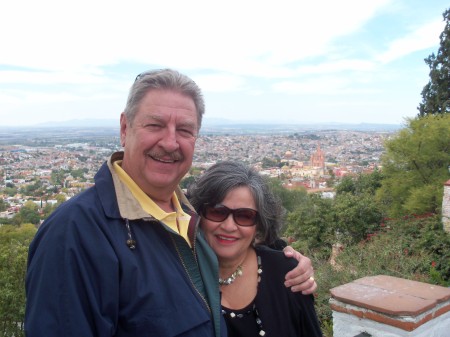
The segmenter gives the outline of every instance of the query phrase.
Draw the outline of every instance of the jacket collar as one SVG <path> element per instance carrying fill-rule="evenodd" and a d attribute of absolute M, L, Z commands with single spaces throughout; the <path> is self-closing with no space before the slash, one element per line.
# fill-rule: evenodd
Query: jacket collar
<path fill-rule="evenodd" d="M 151 215 L 144 211 L 129 189 L 121 180 L 115 171 L 113 164 L 115 161 L 122 160 L 124 155 L 123 151 L 113 153 L 107 162 L 107 164 L 113 180 L 114 188 L 117 199 L 120 215 L 122 217 L 130 220 L 143 219 L 153 220 L 154 219 Z M 179 186 L 175 192 L 185 212 L 186 210 L 191 216 L 196 212 Z"/>

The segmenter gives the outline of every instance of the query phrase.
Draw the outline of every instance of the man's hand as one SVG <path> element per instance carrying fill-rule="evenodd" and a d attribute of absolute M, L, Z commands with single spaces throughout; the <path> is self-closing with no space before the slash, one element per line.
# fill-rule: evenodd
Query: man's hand
<path fill-rule="evenodd" d="M 293 292 L 301 292 L 305 295 L 314 293 L 317 288 L 317 284 L 313 278 L 314 272 L 310 258 L 304 256 L 298 252 L 294 250 L 291 246 L 286 246 L 283 251 L 286 257 L 293 257 L 298 261 L 298 265 L 292 270 L 286 274 L 285 279 L 285 286 L 290 287 Z"/>

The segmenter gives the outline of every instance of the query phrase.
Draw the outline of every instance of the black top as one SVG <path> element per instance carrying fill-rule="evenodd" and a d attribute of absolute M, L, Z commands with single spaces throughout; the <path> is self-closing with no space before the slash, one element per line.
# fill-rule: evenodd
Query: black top
<path fill-rule="evenodd" d="M 296 266 L 297 260 L 285 257 L 284 253 L 264 247 L 259 246 L 255 248 L 257 256 L 261 258 L 261 280 L 258 285 L 258 290 L 254 301 L 244 308 L 239 310 L 232 310 L 222 306 L 228 330 L 228 337 L 281 337 L 321 337 L 322 335 L 314 307 L 314 299 L 312 295 L 304 295 L 300 293 L 294 293 L 284 286 L 285 275 Z"/>

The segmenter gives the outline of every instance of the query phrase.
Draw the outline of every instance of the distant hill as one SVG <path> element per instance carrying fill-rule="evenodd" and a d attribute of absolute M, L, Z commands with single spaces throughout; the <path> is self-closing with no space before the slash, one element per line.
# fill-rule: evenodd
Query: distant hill
<path fill-rule="evenodd" d="M 291 124 L 263 123 L 247 123 L 228 121 L 223 120 L 219 121 L 209 121 L 205 119 L 202 125 L 202 133 L 216 132 L 223 133 L 255 133 L 278 132 L 285 133 L 300 132 L 332 130 L 363 131 L 392 132 L 400 129 L 404 126 L 395 124 L 378 124 L 362 123 L 358 124 L 332 123 L 305 123 Z"/>
<path fill-rule="evenodd" d="M 342 130 L 390 132 L 401 129 L 403 125 L 397 124 L 383 124 L 361 123 L 357 124 L 325 122 L 323 123 L 311 123 L 285 124 L 273 122 L 259 122 L 261 123 L 236 121 L 220 118 L 209 118 L 205 117 L 202 124 L 202 133 L 247 133 L 286 132 L 325 130 Z M 50 122 L 38 124 L 32 127 L 42 128 L 67 127 L 78 128 L 83 127 L 94 128 L 96 127 L 119 128 L 119 119 L 75 119 L 71 120 L 58 122 Z"/>

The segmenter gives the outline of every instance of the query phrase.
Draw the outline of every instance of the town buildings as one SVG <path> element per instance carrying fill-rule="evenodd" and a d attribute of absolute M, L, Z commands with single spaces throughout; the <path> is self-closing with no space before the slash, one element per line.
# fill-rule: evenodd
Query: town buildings
<path fill-rule="evenodd" d="M 380 158 L 383 152 L 383 142 L 392 133 L 371 131 L 321 130 L 312 132 L 245 134 L 203 134 L 198 138 L 192 166 L 202 170 L 219 161 L 228 160 L 241 161 L 253 166 L 265 175 L 283 180 L 285 188 L 296 188 L 303 187 L 311 191 L 331 192 L 334 182 L 344 175 L 370 172 L 380 166 Z M 15 139 L 13 143 L 4 141 L 0 145 L 0 205 L 4 208 L 0 213 L 0 218 L 13 217 L 26 201 L 33 201 L 43 208 L 47 203 L 54 204 L 60 195 L 67 199 L 93 184 L 93 178 L 100 165 L 108 158 L 111 153 L 120 149 L 117 129 L 109 134 L 92 132 L 88 134 L 59 133 L 57 137 L 52 138 L 48 130 L 43 134 L 35 133 L 32 138 Z"/>

